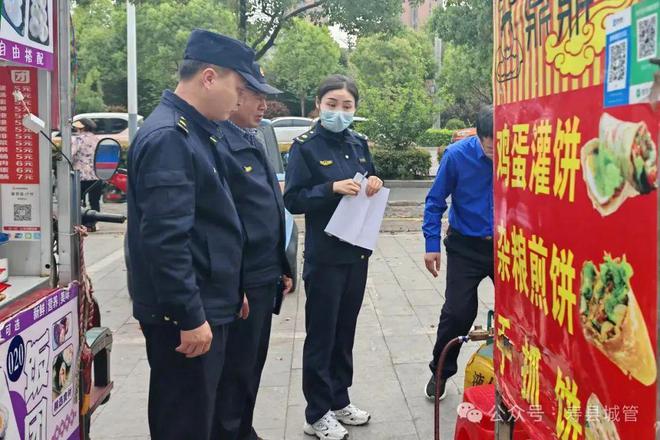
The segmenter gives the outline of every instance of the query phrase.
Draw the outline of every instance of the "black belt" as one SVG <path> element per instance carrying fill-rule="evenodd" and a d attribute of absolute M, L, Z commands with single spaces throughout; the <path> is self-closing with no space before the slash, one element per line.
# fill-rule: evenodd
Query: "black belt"
<path fill-rule="evenodd" d="M 492 242 L 493 238 L 492 236 L 479 237 L 477 236 L 471 236 L 465 235 L 461 233 L 455 229 L 450 226 L 449 226 L 447 234 L 448 236 L 453 235 L 463 238 L 467 239 L 478 240 L 488 242 Z"/>

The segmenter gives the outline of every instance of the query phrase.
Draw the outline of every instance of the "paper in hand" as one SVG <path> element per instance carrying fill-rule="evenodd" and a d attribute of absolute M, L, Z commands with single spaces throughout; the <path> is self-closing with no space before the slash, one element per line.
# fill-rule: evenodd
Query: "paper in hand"
<path fill-rule="evenodd" d="M 389 195 L 389 189 L 383 187 L 375 195 L 368 197 L 366 193 L 367 178 L 358 172 L 353 179 L 360 184 L 361 188 L 357 196 L 344 196 L 339 204 L 325 229 L 326 233 L 351 244 L 373 251 L 376 247 L 378 237 Z"/>

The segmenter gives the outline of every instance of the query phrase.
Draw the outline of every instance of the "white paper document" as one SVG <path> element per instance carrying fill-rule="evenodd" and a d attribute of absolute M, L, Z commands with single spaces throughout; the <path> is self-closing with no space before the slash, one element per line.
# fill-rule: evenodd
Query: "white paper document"
<path fill-rule="evenodd" d="M 339 204 L 325 229 L 326 233 L 350 244 L 371 250 L 375 249 L 390 192 L 388 188 L 381 188 L 378 193 L 370 197 L 366 196 L 367 179 L 359 173 L 353 178 L 362 185 L 358 196 L 344 196 Z"/>

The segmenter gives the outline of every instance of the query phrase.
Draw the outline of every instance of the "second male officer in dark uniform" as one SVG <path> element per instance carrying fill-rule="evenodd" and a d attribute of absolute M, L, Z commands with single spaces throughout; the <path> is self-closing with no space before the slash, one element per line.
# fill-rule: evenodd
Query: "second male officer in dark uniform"
<path fill-rule="evenodd" d="M 244 241 L 242 227 L 215 147 L 222 136 L 215 121 L 228 119 L 238 105 L 246 81 L 238 72 L 249 72 L 255 53 L 239 41 L 207 31 L 195 30 L 190 37 L 180 69 L 180 81 L 174 92 L 165 91 L 159 105 L 145 121 L 129 151 L 128 240 L 134 317 L 140 322 L 146 341 L 147 356 L 151 370 L 148 413 L 151 438 L 155 440 L 210 440 L 229 324 L 234 321 L 241 306 L 240 275 Z"/>
<path fill-rule="evenodd" d="M 281 303 L 281 296 L 292 288 L 291 272 L 285 253 L 285 232 L 284 205 L 277 177 L 266 156 L 265 147 L 255 135 L 266 110 L 266 95 L 280 93 L 278 89 L 268 85 L 258 64 L 253 63 L 251 75 L 246 76 L 247 82 L 242 101 L 230 120 L 220 123 L 224 135 L 218 146 L 227 168 L 228 182 L 240 217 L 246 233 L 246 245 L 244 251 L 244 288 L 249 306 L 249 315 L 246 320 L 237 321 L 230 325 L 227 347 L 227 357 L 232 360 L 226 364 L 221 379 L 222 394 L 218 401 L 219 426 L 217 440 L 255 440 L 259 439 L 252 425 L 254 409 L 262 371 L 266 361 L 274 303 Z"/>

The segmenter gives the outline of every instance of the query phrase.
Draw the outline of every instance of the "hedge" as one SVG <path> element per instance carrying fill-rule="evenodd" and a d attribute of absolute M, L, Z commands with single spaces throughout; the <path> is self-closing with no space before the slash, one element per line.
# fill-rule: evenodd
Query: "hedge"
<path fill-rule="evenodd" d="M 420 179 L 428 176 L 431 165 L 431 158 L 427 151 L 417 148 L 396 149 L 383 148 L 378 148 L 373 150 L 373 157 L 379 177 L 386 179 Z"/>
<path fill-rule="evenodd" d="M 456 118 L 452 118 L 447 121 L 445 125 L 445 129 L 454 130 L 459 130 L 467 127 L 467 124 L 461 120 Z"/>
<path fill-rule="evenodd" d="M 432 148 L 436 147 L 445 146 L 451 143 L 452 136 L 453 134 L 453 130 L 443 129 L 427 129 L 417 140 L 417 146 Z"/>

